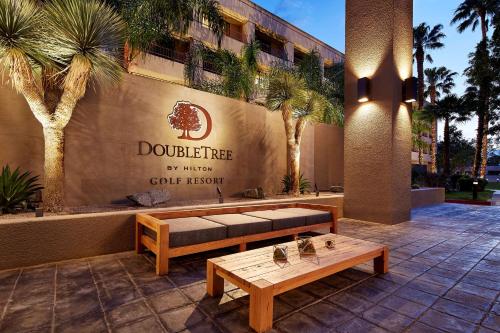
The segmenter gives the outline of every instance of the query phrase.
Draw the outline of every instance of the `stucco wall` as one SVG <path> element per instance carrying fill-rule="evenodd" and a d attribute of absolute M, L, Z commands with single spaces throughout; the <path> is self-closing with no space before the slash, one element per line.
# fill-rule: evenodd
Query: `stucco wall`
<path fill-rule="evenodd" d="M 280 114 L 270 112 L 263 107 L 191 89 L 178 85 L 127 74 L 117 88 L 89 89 L 87 95 L 79 104 L 66 130 L 65 165 L 66 202 L 69 207 L 90 204 L 104 204 L 123 199 L 129 194 L 154 188 L 168 188 L 176 200 L 185 200 L 216 197 L 216 185 L 202 185 L 193 183 L 195 178 L 223 178 L 221 188 L 226 196 L 233 195 L 247 188 L 261 186 L 269 193 L 279 192 L 281 188 L 280 180 L 285 171 L 285 140 L 283 124 Z M 43 140 L 41 127 L 30 112 L 22 96 L 18 95 L 7 85 L 0 88 L 0 165 L 9 164 L 41 175 L 43 170 Z M 332 179 L 323 175 L 341 174 L 343 162 L 340 158 L 343 142 L 337 128 L 323 125 L 317 134 L 314 125 L 309 125 L 305 133 L 301 158 L 303 174 L 313 182 L 319 178 L 324 189 Z M 209 113 L 214 125 L 210 135 L 202 142 L 178 139 L 182 131 L 171 128 L 167 119 L 177 101 L 188 101 L 204 107 Z M 173 158 L 151 154 L 146 156 L 138 155 L 140 141 L 163 145 L 176 145 L 190 148 L 206 146 L 231 152 L 231 160 L 215 160 L 200 158 Z M 153 185 L 149 182 L 155 177 L 171 179 L 175 184 L 180 177 L 180 184 Z M 184 167 L 192 168 L 205 167 L 212 171 L 184 171 Z M 203 128 L 198 132 L 191 132 L 194 138 L 205 131 L 205 120 L 200 116 Z M 322 163 L 315 163 L 315 156 L 322 156 Z M 186 184 L 190 178 L 193 184 Z M 325 154 L 324 147 L 329 147 Z"/>
<path fill-rule="evenodd" d="M 423 188 L 421 189 L 411 189 L 411 200 L 412 208 L 416 208 L 425 206 L 441 204 L 445 202 L 445 188 Z"/>

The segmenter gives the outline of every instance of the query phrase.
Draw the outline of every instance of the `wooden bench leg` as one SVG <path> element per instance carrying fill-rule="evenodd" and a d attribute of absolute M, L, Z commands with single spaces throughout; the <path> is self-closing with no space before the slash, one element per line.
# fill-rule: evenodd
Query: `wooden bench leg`
<path fill-rule="evenodd" d="M 265 332 L 272 329 L 273 319 L 273 286 L 268 281 L 262 280 L 258 280 L 251 285 L 250 292 L 250 303 L 249 324 L 252 329 L 259 333 Z"/>
<path fill-rule="evenodd" d="M 292 239 L 292 240 L 296 240 L 299 236 L 299 234 L 298 233 L 291 235 Z"/>
<path fill-rule="evenodd" d="M 156 271 L 157 275 L 163 275 L 168 274 L 169 268 L 169 224 L 160 225 L 157 230 L 157 242 L 156 265 Z"/>
<path fill-rule="evenodd" d="M 374 259 L 374 271 L 379 274 L 384 274 L 388 272 L 390 270 L 388 269 L 389 263 L 389 250 L 387 246 L 385 246 L 382 255 Z"/>
<path fill-rule="evenodd" d="M 143 231 L 144 226 L 141 224 L 137 222 L 136 223 L 136 240 L 135 249 L 137 254 L 142 254 L 144 251 L 144 247 L 142 243 L 142 239 Z"/>
<path fill-rule="evenodd" d="M 243 252 L 247 250 L 247 244 L 245 243 L 241 243 L 243 244 L 239 244 L 239 252 Z"/>
<path fill-rule="evenodd" d="M 216 274 L 216 270 L 213 263 L 212 262 L 208 260 L 207 263 L 207 293 L 208 295 L 213 297 L 215 296 L 219 296 L 223 295 L 224 291 L 224 279 Z"/>

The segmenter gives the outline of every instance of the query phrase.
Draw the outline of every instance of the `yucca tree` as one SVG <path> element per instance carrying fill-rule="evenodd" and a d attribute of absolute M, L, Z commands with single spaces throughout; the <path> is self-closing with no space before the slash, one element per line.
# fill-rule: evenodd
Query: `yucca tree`
<path fill-rule="evenodd" d="M 417 62 L 418 84 L 418 109 L 422 109 L 424 104 L 424 93 L 425 89 L 424 78 L 424 61 L 428 61 L 429 63 L 433 63 L 433 58 L 427 51 L 443 48 L 444 46 L 442 40 L 446 35 L 442 32 L 443 28 L 442 24 L 436 25 L 432 28 L 426 23 L 424 22 L 413 28 L 414 44 L 413 46 L 414 50 L 414 58 Z"/>
<path fill-rule="evenodd" d="M 192 22 L 196 21 L 200 22 L 204 21 L 208 24 L 208 28 L 217 36 L 219 44 L 224 34 L 225 24 L 218 0 L 105 0 L 110 4 L 121 14 L 126 23 L 127 34 L 126 47 L 126 60 L 130 61 L 141 52 L 147 52 L 151 46 L 160 41 L 179 35 L 186 35 Z"/>
<path fill-rule="evenodd" d="M 48 211 L 60 211 L 64 204 L 64 131 L 78 102 L 84 95 L 89 84 L 93 82 L 115 82 L 120 79 L 121 69 L 119 58 L 122 53 L 124 30 L 124 25 L 118 14 L 109 6 L 97 0 L 52 0 L 41 3 L 29 0 L 0 0 L 0 62 L 15 89 L 24 96 L 32 112 L 43 128 L 45 146 L 44 173 L 44 205 Z"/>
<path fill-rule="evenodd" d="M 481 41 L 478 46 L 484 48 L 478 52 L 487 53 L 488 43 L 488 29 L 492 18 L 500 9 L 500 0 L 465 0 L 456 8 L 451 24 L 458 24 L 457 30 L 461 33 L 470 28 L 474 32 L 479 25 L 481 29 Z M 481 138 L 477 138 L 476 147 L 480 152 L 481 156 L 480 161 L 475 161 L 473 168 L 473 174 L 477 176 L 485 177 L 488 154 L 488 137 L 490 117 L 489 106 L 489 102 L 491 90 L 491 82 L 487 83 L 485 79 L 486 86 L 480 86 L 480 95 L 483 100 L 480 102 L 485 106 L 482 115 L 483 119 L 478 119 L 478 126 L 483 126 L 482 130 L 478 129 L 478 133 L 482 134 Z M 483 58 L 485 68 L 489 66 L 489 56 Z"/>
<path fill-rule="evenodd" d="M 307 83 L 299 71 L 281 65 L 272 67 L 269 77 L 269 86 L 266 101 L 267 108 L 272 111 L 280 111 L 284 122 L 287 145 L 287 172 L 290 176 L 292 182 L 291 193 L 297 196 L 300 194 L 300 147 L 304 131 L 308 123 L 313 122 L 324 122 L 333 123 L 340 126 L 343 124 L 343 116 L 342 109 L 337 107 L 325 96 L 319 92 L 312 89 L 308 89 Z"/>
<path fill-rule="evenodd" d="M 454 78 L 458 73 L 452 71 L 443 66 L 438 68 L 435 67 L 426 69 L 424 72 L 426 79 L 427 88 L 424 94 L 429 97 L 431 105 L 435 105 L 438 98 L 440 98 L 442 93 L 445 94 L 450 94 L 455 85 Z M 431 115 L 430 119 L 429 119 L 432 125 L 430 130 L 431 134 L 431 172 L 436 173 L 437 169 L 437 119 Z"/>
<path fill-rule="evenodd" d="M 295 136 L 294 111 L 302 107 L 306 98 L 306 86 L 305 82 L 296 72 L 282 67 L 277 66 L 272 68 L 269 77 L 269 86 L 266 98 L 266 106 L 270 111 L 280 111 L 284 122 L 287 148 L 287 172 L 290 176 L 292 181 L 291 188 L 291 193 L 298 196 L 300 193 L 299 185 L 300 171 L 300 151 Z"/>
<path fill-rule="evenodd" d="M 456 94 L 449 94 L 442 99 L 437 101 L 435 105 L 429 105 L 425 110 L 430 113 L 436 118 L 444 121 L 444 126 L 443 135 L 444 141 L 443 148 L 444 152 L 443 161 L 443 175 L 450 176 L 450 124 L 452 121 L 463 122 L 469 120 L 469 112 L 463 98 L 459 98 Z"/>

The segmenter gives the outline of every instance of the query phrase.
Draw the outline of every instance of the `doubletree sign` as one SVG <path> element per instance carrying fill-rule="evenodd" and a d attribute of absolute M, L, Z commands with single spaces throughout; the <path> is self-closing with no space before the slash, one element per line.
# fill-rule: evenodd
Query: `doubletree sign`
<path fill-rule="evenodd" d="M 181 165 L 177 164 L 179 158 L 197 159 L 201 161 L 206 160 L 223 160 L 228 161 L 233 160 L 233 155 L 232 150 L 222 149 L 203 145 L 199 146 L 195 146 L 164 144 L 153 144 L 146 141 L 139 141 L 138 150 L 138 155 L 143 156 L 154 155 L 154 156 L 171 158 L 172 165 L 168 165 L 166 169 L 169 173 L 178 171 L 201 172 L 213 172 L 213 167 L 209 165 Z M 187 101 L 178 101 L 173 108 L 172 112 L 167 116 L 167 120 L 170 126 L 173 130 L 179 131 L 178 140 L 200 141 L 205 139 L 211 134 L 212 128 L 212 120 L 210 114 L 205 108 Z M 150 178 L 150 184 L 154 185 L 193 184 L 223 184 L 224 177 L 190 177 L 186 178 L 172 177 L 154 177 Z M 203 129 L 204 133 L 198 133 Z"/>

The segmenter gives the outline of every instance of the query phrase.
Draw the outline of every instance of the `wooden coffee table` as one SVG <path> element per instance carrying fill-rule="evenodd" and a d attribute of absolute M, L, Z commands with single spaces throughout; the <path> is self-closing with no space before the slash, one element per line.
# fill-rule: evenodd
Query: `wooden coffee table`
<path fill-rule="evenodd" d="M 273 297 L 280 294 L 373 259 L 375 273 L 388 273 L 388 257 L 389 251 L 387 246 L 367 241 L 355 239 L 335 234 L 328 234 L 312 238 L 317 254 L 313 256 L 299 256 L 296 241 L 285 243 L 288 247 L 288 261 L 283 263 L 273 261 L 273 246 L 233 254 L 207 260 L 207 293 L 211 296 L 221 296 L 224 291 L 224 279 L 249 293 L 250 297 L 250 308 L 249 319 L 250 327 L 259 332 L 264 332 L 272 328 L 273 316 Z M 334 249 L 326 249 L 325 244 L 325 239 L 335 239 L 336 245 Z"/>

